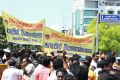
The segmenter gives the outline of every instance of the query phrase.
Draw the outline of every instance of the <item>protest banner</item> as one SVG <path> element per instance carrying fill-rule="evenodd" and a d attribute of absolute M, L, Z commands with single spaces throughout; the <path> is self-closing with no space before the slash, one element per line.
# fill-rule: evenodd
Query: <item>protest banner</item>
<path fill-rule="evenodd" d="M 41 21 L 37 23 L 31 24 L 32 23 L 27 23 L 23 21 L 17 19 L 7 13 L 3 12 L 3 20 L 5 28 L 7 40 L 9 42 L 21 44 L 25 44 L 36 45 L 42 45 L 43 35 L 43 33 L 44 21 Z"/>
<path fill-rule="evenodd" d="M 73 53 L 71 54 L 75 53 L 85 55 L 92 55 L 94 46 L 94 36 L 92 35 L 85 36 L 83 37 L 77 38 L 64 34 L 51 29 L 47 27 L 45 27 L 44 32 L 44 51 L 49 52 L 59 50 L 65 50 L 69 53 Z"/>

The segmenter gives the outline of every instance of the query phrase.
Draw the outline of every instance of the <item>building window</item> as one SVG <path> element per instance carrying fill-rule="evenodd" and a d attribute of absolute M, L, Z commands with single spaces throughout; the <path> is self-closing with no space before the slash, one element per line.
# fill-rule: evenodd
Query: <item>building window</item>
<path fill-rule="evenodd" d="M 120 15 L 120 11 L 118 11 L 119 16 Z"/>
<path fill-rule="evenodd" d="M 98 8 L 98 1 L 86 1 L 85 4 L 85 8 Z"/>
<path fill-rule="evenodd" d="M 88 24 L 94 19 L 90 18 L 85 18 L 84 20 L 84 24 Z"/>
<path fill-rule="evenodd" d="M 114 4 L 110 2 L 105 2 L 105 6 L 113 6 Z"/>
<path fill-rule="evenodd" d="M 103 12 L 103 10 L 100 11 Z"/>
<path fill-rule="evenodd" d="M 117 6 L 120 6 L 120 3 L 117 3 Z"/>
<path fill-rule="evenodd" d="M 108 11 L 108 14 L 114 14 L 114 11 Z"/>
<path fill-rule="evenodd" d="M 84 11 L 84 16 L 96 16 L 97 15 L 97 11 L 87 10 Z"/>
<path fill-rule="evenodd" d="M 76 30 L 75 33 L 75 35 L 80 35 L 80 30 Z"/>

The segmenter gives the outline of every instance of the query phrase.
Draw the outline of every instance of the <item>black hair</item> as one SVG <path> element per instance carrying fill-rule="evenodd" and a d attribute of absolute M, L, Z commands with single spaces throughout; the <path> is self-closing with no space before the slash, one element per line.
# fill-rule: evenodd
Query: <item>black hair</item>
<path fill-rule="evenodd" d="M 79 60 L 74 59 L 72 63 L 73 64 L 80 65 L 80 64 Z"/>
<path fill-rule="evenodd" d="M 105 67 L 109 66 L 109 61 L 107 60 L 103 60 L 103 63 Z"/>
<path fill-rule="evenodd" d="M 54 56 L 54 52 L 50 52 L 51 55 Z"/>
<path fill-rule="evenodd" d="M 58 72 L 63 72 L 63 75 L 67 74 L 67 73 L 66 69 L 62 68 L 58 68 L 60 69 L 57 69 L 56 74 L 57 76 Z"/>
<path fill-rule="evenodd" d="M 63 61 L 61 59 L 57 58 L 53 60 L 53 68 L 56 70 L 60 68 L 63 68 Z"/>
<path fill-rule="evenodd" d="M 70 61 L 74 62 L 73 61 L 73 57 L 71 57 L 67 60 Z"/>
<path fill-rule="evenodd" d="M 5 52 L 2 50 L 0 50 L 0 57 L 3 57 Z"/>
<path fill-rule="evenodd" d="M 85 65 L 89 68 L 90 64 L 92 60 L 92 57 L 90 56 L 86 56 L 84 61 L 83 61 Z"/>
<path fill-rule="evenodd" d="M 104 61 L 98 61 L 97 63 L 97 67 L 100 68 L 102 68 L 103 69 L 105 65 Z"/>
<path fill-rule="evenodd" d="M 73 59 L 80 60 L 78 59 L 82 57 L 77 54 L 73 54 L 72 58 L 73 56 Z"/>
<path fill-rule="evenodd" d="M 43 56 L 42 61 L 43 66 L 48 67 L 50 64 L 50 57 L 46 56 Z"/>
<path fill-rule="evenodd" d="M 109 61 L 109 63 L 114 63 L 116 60 L 117 59 L 113 56 L 109 56 L 105 59 Z"/>
<path fill-rule="evenodd" d="M 74 75 L 76 80 L 88 80 L 88 69 L 87 68 L 83 66 L 82 66 L 75 65 L 71 66 L 70 70 L 73 74 Z"/>
<path fill-rule="evenodd" d="M 39 53 L 39 55 L 37 55 L 37 59 L 39 64 L 42 64 L 42 60 L 43 56 L 42 57 Z"/>
<path fill-rule="evenodd" d="M 9 61 L 8 59 L 8 65 L 11 66 L 15 66 L 16 65 L 16 61 L 14 59 L 10 59 Z"/>
<path fill-rule="evenodd" d="M 69 74 L 65 74 L 64 76 L 64 80 L 75 80 L 73 75 Z"/>
<path fill-rule="evenodd" d="M 92 57 L 96 57 L 94 56 L 99 55 L 99 52 L 95 52 L 97 53 L 93 53 L 92 56 Z"/>
<path fill-rule="evenodd" d="M 92 60 L 92 57 L 90 56 L 86 56 L 85 58 L 90 64 Z"/>
<path fill-rule="evenodd" d="M 37 57 L 35 52 L 31 52 L 33 53 L 31 55 L 34 60 L 36 57 Z"/>
<path fill-rule="evenodd" d="M 120 76 L 118 75 L 120 75 L 120 71 L 116 70 L 102 70 L 98 72 L 98 76 L 99 74 L 98 79 L 99 80 L 120 80 Z"/>

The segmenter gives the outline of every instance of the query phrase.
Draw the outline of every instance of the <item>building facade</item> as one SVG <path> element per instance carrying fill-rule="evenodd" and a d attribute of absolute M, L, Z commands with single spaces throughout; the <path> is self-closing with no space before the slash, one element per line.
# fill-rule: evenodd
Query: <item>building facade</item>
<path fill-rule="evenodd" d="M 111 14 L 120 14 L 120 6 L 119 8 L 120 4 L 120 0 L 74 0 L 73 3 L 73 14 L 72 12 L 73 16 L 73 34 L 74 36 L 78 35 L 76 36 L 80 35 L 84 35 L 86 31 L 85 30 L 85 29 L 92 20 L 96 17 L 98 12 L 100 13 Z"/>
<path fill-rule="evenodd" d="M 100 0 L 99 3 L 99 12 L 101 13 L 102 12 L 106 14 L 113 14 L 120 15 L 120 0 Z"/>

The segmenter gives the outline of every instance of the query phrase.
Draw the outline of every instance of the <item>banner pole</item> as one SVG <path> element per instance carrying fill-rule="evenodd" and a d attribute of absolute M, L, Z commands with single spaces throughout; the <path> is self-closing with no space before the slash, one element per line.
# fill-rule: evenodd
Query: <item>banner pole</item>
<path fill-rule="evenodd" d="M 42 43 L 42 51 L 44 51 L 44 47 L 45 41 L 44 42 L 45 38 L 44 40 L 45 36 L 44 38 L 45 28 L 45 18 L 43 21 L 43 33 L 42 38 L 43 36 Z"/>
<path fill-rule="evenodd" d="M 96 52 L 98 52 L 98 32 L 99 20 L 99 13 L 97 13 L 97 17 L 96 26 Z"/>

